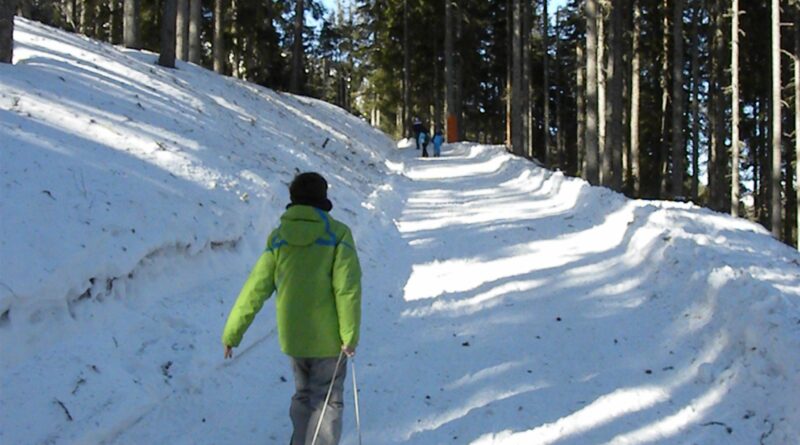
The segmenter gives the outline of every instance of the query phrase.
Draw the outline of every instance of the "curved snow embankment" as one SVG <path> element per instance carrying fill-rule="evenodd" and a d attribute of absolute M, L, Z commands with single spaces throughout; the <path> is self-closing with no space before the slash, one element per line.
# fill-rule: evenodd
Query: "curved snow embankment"
<path fill-rule="evenodd" d="M 796 425 L 800 415 L 800 358 L 794 353 L 800 346 L 800 258 L 797 251 L 773 239 L 761 226 L 689 204 L 630 200 L 610 191 L 536 168 L 520 172 L 506 154 L 465 173 L 501 178 L 490 193 L 446 183 L 409 200 L 416 208 L 400 227 L 427 246 L 427 232 L 438 228 L 454 235 L 473 227 L 491 234 L 477 261 L 468 257 L 432 262 L 416 269 L 405 290 L 411 306 L 402 313 L 408 318 L 444 318 L 447 324 L 478 315 L 488 320 L 512 306 L 515 314 L 527 313 L 524 304 L 530 304 L 529 327 L 538 334 L 539 312 L 547 313 L 556 302 L 576 300 L 580 302 L 557 314 L 590 319 L 589 326 L 602 325 L 600 338 L 616 331 L 612 349 L 606 350 L 596 338 L 588 341 L 598 350 L 580 366 L 574 366 L 570 374 L 600 367 L 597 389 L 612 378 L 612 383 L 575 409 L 547 411 L 545 422 L 530 424 L 519 422 L 516 429 L 478 434 L 475 443 L 516 444 L 541 443 L 619 443 L 662 442 L 743 443 L 762 437 L 764 443 L 789 443 L 800 434 Z M 519 348 L 534 350 L 535 362 L 556 363 L 568 369 L 570 342 L 588 340 L 576 334 L 573 338 L 559 339 L 556 357 L 527 344 Z M 459 177 L 442 165 L 422 163 L 411 175 L 433 185 L 432 179 Z M 462 207 L 458 220 L 442 212 L 420 219 L 416 213 L 439 205 L 444 196 L 452 205 Z M 630 378 L 614 382 L 629 360 L 647 369 L 646 379 Z M 509 183 L 515 185 L 514 195 L 528 194 L 528 202 L 505 200 Z M 458 155 L 480 160 L 484 149 L 469 149 Z M 558 335 L 548 329 L 542 338 Z M 568 396 L 574 384 L 561 389 Z M 623 350 L 618 359 L 603 361 Z M 584 401 L 592 391 L 578 395 Z M 516 336 L 506 331 L 499 338 Z M 504 249 L 493 246 L 501 239 Z M 468 242 L 481 243 L 477 235 Z"/>
<path fill-rule="evenodd" d="M 790 352 L 800 347 L 800 258 L 797 251 L 776 241 L 761 226 L 685 203 L 631 200 L 609 190 L 533 166 L 494 147 L 449 146 L 444 159 L 397 162 L 392 167 L 414 179 L 399 226 L 414 255 L 404 293 L 401 321 L 408 324 L 393 334 L 412 346 L 405 356 L 425 357 L 427 367 L 435 372 L 406 377 L 385 366 L 376 370 L 382 381 L 398 381 L 419 399 L 419 388 L 429 388 L 433 402 L 413 406 L 386 432 L 393 440 L 375 439 L 376 443 L 440 443 L 457 434 L 465 442 L 515 444 L 542 443 L 759 443 L 788 443 L 797 437 L 800 359 Z M 489 370 L 500 373 L 462 392 L 446 385 Z M 505 368 L 510 364 L 524 363 L 528 374 Z M 392 399 L 380 401 L 382 410 L 393 409 Z M 418 414 L 432 410 L 429 419 Z"/>
<path fill-rule="evenodd" d="M 0 230 L 0 326 L 23 325 L 46 318 L 48 313 L 71 312 L 73 305 L 110 296 L 123 297 L 124 283 L 137 280 L 137 269 L 157 256 L 167 264 L 171 257 L 204 255 L 222 246 L 234 247 L 243 242 L 255 249 L 287 201 L 286 185 L 297 172 L 317 168 L 328 178 L 336 207 L 354 215 L 359 205 L 374 207 L 383 188 L 384 160 L 380 152 L 391 147 L 391 142 L 360 120 L 331 105 L 311 99 L 282 94 L 230 78 L 222 77 L 196 66 L 179 62 L 177 71 L 155 66 L 155 55 L 120 49 L 17 17 L 15 66 L 0 66 L 0 199 L 0 213 L 4 214 Z"/>

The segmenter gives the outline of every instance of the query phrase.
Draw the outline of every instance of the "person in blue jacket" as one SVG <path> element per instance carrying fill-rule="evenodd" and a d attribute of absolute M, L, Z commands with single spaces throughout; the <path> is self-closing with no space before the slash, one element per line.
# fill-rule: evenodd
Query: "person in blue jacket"
<path fill-rule="evenodd" d="M 441 148 L 444 142 L 444 139 L 442 131 L 440 128 L 437 128 L 432 139 L 434 153 L 434 157 L 440 157 L 441 153 Z"/>

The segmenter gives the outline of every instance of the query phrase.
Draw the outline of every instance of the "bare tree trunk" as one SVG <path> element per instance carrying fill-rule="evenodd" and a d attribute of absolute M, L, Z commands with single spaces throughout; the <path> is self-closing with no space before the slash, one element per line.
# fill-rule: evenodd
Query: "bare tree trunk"
<path fill-rule="evenodd" d="M 771 118 L 772 128 L 771 136 L 772 146 L 771 195 L 771 230 L 774 237 L 780 239 L 781 235 L 781 213 L 782 209 L 781 182 L 781 106 L 781 78 L 780 25 L 780 0 L 771 0 L 771 47 L 772 69 L 772 114 Z"/>
<path fill-rule="evenodd" d="M 123 43 L 125 47 L 133 49 L 141 49 L 140 18 L 140 0 L 124 0 L 123 33 Z"/>
<path fill-rule="evenodd" d="M 190 5 L 189 28 L 189 39 L 188 60 L 192 63 L 199 65 L 202 57 L 201 46 L 202 13 L 202 4 L 201 0 L 189 0 Z"/>
<path fill-rule="evenodd" d="M 109 18 L 109 42 L 115 45 L 121 43 L 122 31 L 122 23 L 121 4 L 120 0 L 108 0 L 108 5 L 110 17 Z"/>
<path fill-rule="evenodd" d="M 760 221 L 765 227 L 769 227 L 770 223 L 770 185 L 771 167 L 770 163 L 771 155 L 769 135 L 770 113 L 770 105 L 771 99 L 768 91 L 764 91 L 764 97 L 759 99 L 759 118 L 758 122 L 759 128 L 759 162 L 760 180 L 759 199 L 760 203 L 758 215 Z"/>
<path fill-rule="evenodd" d="M 786 153 L 786 157 L 784 161 L 785 187 L 785 195 L 783 229 L 783 242 L 789 245 L 794 245 L 793 232 L 796 216 L 794 212 L 797 205 L 796 199 L 796 193 L 793 189 L 794 183 L 794 173 L 793 166 L 794 160 L 794 151 L 787 147 Z"/>
<path fill-rule="evenodd" d="M 255 59 L 255 55 L 258 45 L 255 41 L 255 36 L 246 29 L 240 28 L 240 52 L 241 64 L 243 67 L 243 73 L 242 78 L 250 82 L 257 82 L 256 74 L 258 70 L 258 64 Z M 253 10 L 248 8 L 247 12 L 252 13 L 254 17 L 246 17 L 244 21 L 254 20 L 254 23 L 262 23 L 260 17 L 263 13 L 264 9 L 260 8 Z M 243 2 L 239 4 L 245 4 Z"/>
<path fill-rule="evenodd" d="M 685 143 L 683 135 L 684 123 L 684 91 L 683 87 L 684 79 L 683 74 L 684 56 L 683 21 L 684 0 L 674 0 L 673 7 L 673 56 L 672 119 L 672 180 L 671 189 L 673 198 L 680 200 L 684 200 Z"/>
<path fill-rule="evenodd" d="M 762 213 L 761 210 L 763 197 L 765 196 L 762 192 L 763 187 L 762 182 L 762 171 L 761 140 L 762 136 L 761 129 L 761 111 L 760 111 L 762 99 L 758 98 L 753 104 L 754 126 L 753 132 L 754 136 L 754 142 L 752 147 L 749 151 L 750 156 L 753 167 L 753 190 L 754 212 L 754 219 L 760 223 Z"/>
<path fill-rule="evenodd" d="M 403 115 L 404 111 L 401 104 L 396 111 L 395 118 L 395 126 L 396 130 L 399 134 L 395 135 L 399 137 L 404 137 L 408 136 L 408 129 L 404 126 L 403 119 Z"/>
<path fill-rule="evenodd" d="M 292 55 L 292 66 L 290 84 L 290 89 L 293 93 L 300 94 L 302 88 L 303 66 L 304 44 L 303 46 L 304 7 L 304 0 L 296 0 L 295 14 L 294 19 L 294 37 Z"/>
<path fill-rule="evenodd" d="M 729 212 L 730 200 L 730 185 L 728 178 L 728 149 L 725 145 L 725 40 L 724 26 L 726 9 L 720 4 L 716 4 L 716 19 L 714 27 L 714 54 L 712 58 L 714 62 L 713 68 L 714 72 L 713 77 L 714 90 L 712 95 L 714 99 L 714 113 L 712 144 L 712 150 L 714 158 L 714 166 L 716 190 L 716 198 L 714 204 L 714 209 L 723 212 Z"/>
<path fill-rule="evenodd" d="M 639 197 L 641 193 L 641 166 L 639 132 L 640 94 L 640 68 L 641 54 L 640 45 L 641 23 L 641 12 L 639 0 L 633 0 L 633 21 L 632 44 L 631 81 L 630 132 L 631 164 L 634 197 Z"/>
<path fill-rule="evenodd" d="M 18 13 L 23 17 L 27 19 L 33 19 L 33 13 L 31 0 L 16 0 L 18 5 Z M 9 1 L 14 2 L 10 0 L 5 1 Z"/>
<path fill-rule="evenodd" d="M 239 17 L 240 12 L 239 5 L 240 0 L 231 0 L 231 25 L 232 43 L 229 56 L 231 67 L 231 75 L 235 78 L 241 78 L 241 69 L 240 65 L 241 57 L 241 50 L 240 52 L 241 43 Z"/>
<path fill-rule="evenodd" d="M 719 65 L 721 65 L 718 48 L 722 37 L 721 23 L 719 23 L 719 7 L 718 0 L 710 0 L 709 23 L 711 27 L 709 39 L 709 54 L 708 113 L 708 121 L 709 145 L 707 167 L 707 194 L 708 206 L 715 210 L 721 210 L 719 203 L 720 199 L 720 173 L 717 172 L 719 164 L 718 159 L 723 148 L 724 142 L 720 140 L 717 128 L 719 127 L 718 123 L 721 119 L 718 103 L 723 99 L 720 97 L 723 93 L 719 87 L 721 83 Z"/>
<path fill-rule="evenodd" d="M 795 12 L 794 31 L 795 43 L 794 72 L 794 78 L 795 94 L 794 99 L 795 113 L 795 178 L 796 182 L 795 186 L 796 198 L 795 204 L 796 204 L 795 212 L 796 220 L 796 247 L 800 248 L 800 7 Z"/>
<path fill-rule="evenodd" d="M 599 175 L 598 168 L 598 104 L 597 45 L 597 0 L 586 0 L 585 6 L 586 32 L 586 132 L 585 140 L 586 150 L 586 166 L 584 174 L 585 179 L 594 185 L 598 184 Z"/>
<path fill-rule="evenodd" d="M 555 24 L 555 58 L 556 66 L 555 70 L 556 100 L 556 134 L 555 155 L 551 165 L 562 170 L 564 169 L 564 143 L 563 120 L 563 96 L 561 86 L 562 80 L 560 58 L 560 47 L 561 17 L 562 9 L 558 8 L 555 15 L 556 19 Z"/>
<path fill-rule="evenodd" d="M 448 142 L 455 142 L 458 138 L 459 119 L 455 111 L 457 107 L 456 102 L 456 98 L 455 52 L 453 16 L 453 0 L 445 0 L 445 46 L 444 50 L 445 64 L 445 92 L 446 136 Z"/>
<path fill-rule="evenodd" d="M 512 47 L 512 72 L 511 123 L 511 138 L 512 152 L 517 155 L 522 156 L 526 154 L 526 149 L 524 141 L 524 122 L 525 115 L 523 107 L 523 95 L 526 94 L 523 85 L 524 78 L 523 61 L 524 42 L 523 35 L 523 0 L 513 0 Z"/>
<path fill-rule="evenodd" d="M 622 116 L 619 129 L 622 147 L 621 172 L 621 178 L 622 190 L 629 194 L 631 190 L 631 175 L 632 171 L 631 167 L 630 132 L 630 110 L 629 106 L 630 100 L 630 82 L 631 70 L 630 72 L 631 58 L 630 54 L 626 49 L 630 47 L 630 43 L 628 39 L 631 33 L 630 20 L 630 13 L 632 4 L 632 0 L 625 0 L 622 5 L 621 16 L 622 21 L 619 48 L 621 55 L 622 71 L 621 69 L 622 83 L 622 103 L 620 104 Z"/>
<path fill-rule="evenodd" d="M 214 69 L 215 73 L 224 74 L 225 72 L 225 55 L 226 51 L 224 45 L 225 16 L 227 8 L 227 0 L 214 0 L 214 38 L 213 47 Z"/>
<path fill-rule="evenodd" d="M 402 127 L 401 134 L 407 134 L 410 130 L 410 124 L 409 120 L 410 116 L 410 58 L 409 47 L 408 4 L 408 0 L 404 0 L 403 7 L 403 88 L 402 120 Z"/>
<path fill-rule="evenodd" d="M 177 0 L 176 42 L 176 54 L 179 59 L 185 61 L 189 61 L 189 17 L 190 13 L 189 0 Z"/>
<path fill-rule="evenodd" d="M 600 0 L 597 17 L 597 71 L 598 123 L 598 145 L 600 169 L 599 183 L 606 186 L 610 186 L 611 176 L 611 152 L 607 146 L 607 123 L 608 117 L 606 113 L 609 109 L 606 94 L 607 90 L 606 67 L 605 68 L 606 56 L 605 52 L 606 46 L 605 16 L 609 4 L 609 0 Z"/>
<path fill-rule="evenodd" d="M 159 65 L 169 68 L 175 68 L 176 44 L 176 27 L 177 5 L 177 0 L 165 0 L 163 6 L 160 35 L 161 45 L 161 50 L 158 62 Z"/>
<path fill-rule="evenodd" d="M 13 40 L 14 26 L 14 17 L 17 5 L 16 0 L 4 0 L 0 5 L 0 63 L 13 63 L 13 52 L 14 44 Z"/>
<path fill-rule="evenodd" d="M 456 50 L 454 57 L 455 87 L 454 85 L 455 96 L 454 113 L 458 123 L 458 140 L 462 140 L 466 138 L 466 126 L 464 125 L 462 100 L 463 94 L 463 64 L 460 51 Z M 459 43 L 462 39 L 463 10 L 459 8 L 454 9 L 455 33 L 455 41 Z"/>
<path fill-rule="evenodd" d="M 740 120 L 739 116 L 740 110 L 739 89 L 739 11 L 738 0 L 732 0 L 732 8 L 731 12 L 732 20 L 731 32 L 732 40 L 732 52 L 731 71 L 732 79 L 731 83 L 732 99 L 732 121 L 731 150 L 732 156 L 731 199 L 731 215 L 735 216 L 739 215 L 740 188 L 739 179 L 740 161 L 740 145 L 739 128 Z"/>
<path fill-rule="evenodd" d="M 576 106 L 577 110 L 576 125 L 576 133 L 575 174 L 586 178 L 584 164 L 586 148 L 585 142 L 586 130 L 586 93 L 585 68 L 587 64 L 584 48 L 585 40 L 579 39 L 576 45 Z"/>
<path fill-rule="evenodd" d="M 433 121 L 434 131 L 441 129 L 443 124 L 442 120 L 443 112 L 442 90 L 441 82 L 442 78 L 440 69 L 439 58 L 442 53 L 440 47 L 441 42 L 437 39 L 434 39 L 434 45 L 433 62 L 430 67 L 433 79 L 433 89 L 432 93 L 433 99 Z"/>
<path fill-rule="evenodd" d="M 700 127 L 699 123 L 700 113 L 700 106 L 699 102 L 700 98 L 699 86 L 700 82 L 699 55 L 700 38 L 699 31 L 699 23 L 702 18 L 701 10 L 704 2 L 701 1 L 695 9 L 692 22 L 692 31 L 693 39 L 691 60 L 692 68 L 692 168 L 691 191 L 691 200 L 697 204 L 699 195 L 699 161 Z"/>
<path fill-rule="evenodd" d="M 506 121 L 505 144 L 507 149 L 511 150 L 512 131 L 511 122 L 513 88 L 512 87 L 513 59 L 513 0 L 506 0 L 506 60 L 506 83 L 505 94 L 506 116 Z"/>
<path fill-rule="evenodd" d="M 662 32 L 661 65 L 659 80 L 659 84 L 661 91 L 660 139 L 659 144 L 660 149 L 658 177 L 659 197 L 663 198 L 667 198 L 666 187 L 667 183 L 670 148 L 667 121 L 668 116 L 667 109 L 669 104 L 670 90 L 668 86 L 669 82 L 668 76 L 669 68 L 669 0 L 662 0 L 661 6 L 662 20 Z"/>
<path fill-rule="evenodd" d="M 531 5 L 531 0 L 522 0 L 521 6 L 522 20 L 522 53 L 521 57 L 522 65 L 522 86 L 523 90 L 522 103 L 522 130 L 524 150 L 525 155 L 532 159 L 536 156 L 533 148 L 533 128 L 534 128 L 532 107 L 533 101 L 531 83 L 531 59 L 532 49 L 531 42 L 532 40 L 531 35 L 533 27 L 532 19 L 533 13 Z"/>
<path fill-rule="evenodd" d="M 550 138 L 550 110 L 549 59 L 549 25 L 548 0 L 543 0 L 542 28 L 543 32 L 542 38 L 543 44 L 543 125 L 544 132 L 543 137 L 545 158 L 544 160 L 545 164 L 552 167 L 556 165 L 554 153 L 553 154 Z"/>
<path fill-rule="evenodd" d="M 623 102 L 622 31 L 622 5 L 620 1 L 611 3 L 610 32 L 609 39 L 610 43 L 609 47 L 608 74 L 610 98 L 609 103 L 610 108 L 607 123 L 607 138 L 606 150 L 610 159 L 610 176 L 608 184 L 611 188 L 618 191 L 622 191 L 622 146 L 623 118 L 622 114 Z"/>
<path fill-rule="evenodd" d="M 95 8 L 94 6 L 95 0 L 81 0 L 80 17 L 79 25 L 80 27 L 80 33 L 89 37 L 94 37 Z"/>

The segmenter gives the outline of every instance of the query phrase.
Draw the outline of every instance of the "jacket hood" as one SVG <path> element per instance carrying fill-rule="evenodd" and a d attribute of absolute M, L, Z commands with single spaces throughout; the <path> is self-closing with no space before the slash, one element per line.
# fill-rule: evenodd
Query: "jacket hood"
<path fill-rule="evenodd" d="M 291 245 L 300 246 L 307 246 L 312 244 L 318 239 L 324 236 L 326 231 L 326 225 L 323 219 L 324 212 L 311 206 L 303 205 L 292 205 L 281 217 L 281 224 L 278 230 L 281 238 Z"/>

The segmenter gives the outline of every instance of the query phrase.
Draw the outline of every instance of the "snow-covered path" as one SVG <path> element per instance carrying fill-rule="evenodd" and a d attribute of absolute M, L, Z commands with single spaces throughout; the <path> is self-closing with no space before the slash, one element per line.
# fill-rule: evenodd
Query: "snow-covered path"
<path fill-rule="evenodd" d="M 508 156 L 498 156 L 497 148 L 464 144 L 452 148 L 445 159 L 409 161 L 405 173 L 410 179 L 405 206 L 396 222 L 405 243 L 386 267 L 407 277 L 401 305 L 392 305 L 375 336 L 378 342 L 365 353 L 375 364 L 367 373 L 370 391 L 361 398 L 371 414 L 386 419 L 372 424 L 367 443 L 454 443 L 491 442 L 493 432 L 509 443 L 631 443 L 697 440 L 703 443 L 747 443 L 764 425 L 756 421 L 732 428 L 730 434 L 723 423 L 736 411 L 749 418 L 752 405 L 737 406 L 752 396 L 737 394 L 736 369 L 748 360 L 737 356 L 747 351 L 733 351 L 727 325 L 693 339 L 721 290 L 711 288 L 706 295 L 691 294 L 707 287 L 706 280 L 718 257 L 692 258 L 674 244 L 684 242 L 677 220 L 693 221 L 701 210 L 684 206 L 632 202 L 606 190 L 592 190 L 580 181 L 570 180 Z"/>
<path fill-rule="evenodd" d="M 707 284 L 709 273 L 725 283 L 730 266 L 715 263 L 713 247 L 694 251 L 704 259 L 687 257 L 675 220 L 693 221 L 702 210 L 674 204 L 632 202 L 606 190 L 598 190 L 501 153 L 497 147 L 462 144 L 450 146 L 444 159 L 417 160 L 411 150 L 398 153 L 393 165 L 405 175 L 392 185 L 401 199 L 386 211 L 396 219 L 396 229 L 383 232 L 378 252 L 366 252 L 364 333 L 358 361 L 365 444 L 513 443 L 524 444 L 649 443 L 745 443 L 768 432 L 775 420 L 760 412 L 776 395 L 754 387 L 750 353 L 726 320 L 714 322 L 709 311 L 718 306 L 717 298 L 742 280 L 716 288 Z M 232 363 L 221 363 L 221 350 L 203 354 L 216 363 L 188 363 L 201 371 L 185 385 L 113 432 L 111 443 L 283 443 L 291 432 L 286 409 L 291 392 L 291 375 L 274 339 L 272 306 L 267 305 L 248 334 L 250 342 Z M 190 292 L 199 302 L 224 294 L 229 303 L 242 279 L 241 273 L 201 285 Z M 355 443 L 350 387 L 344 444 Z M 202 347 L 216 347 L 218 332 L 210 330 Z"/>
<path fill-rule="evenodd" d="M 533 166 L 494 147 L 463 144 L 448 147 L 446 158 L 418 160 L 410 150 L 398 152 L 389 163 L 403 175 L 392 183 L 397 200 L 387 202 L 387 214 L 397 225 L 380 230 L 372 251 L 362 251 L 365 273 L 364 332 L 358 360 L 365 444 L 509 443 L 513 444 L 660 443 L 750 443 L 786 420 L 770 417 L 769 403 L 793 397 L 791 369 L 773 369 L 775 361 L 757 350 L 768 338 L 735 330 L 732 317 L 749 317 L 758 325 L 763 315 L 738 313 L 717 301 L 722 295 L 747 297 L 771 290 L 740 271 L 788 270 L 781 278 L 789 288 L 798 284 L 781 258 L 759 267 L 750 256 L 730 256 L 730 247 L 685 248 L 687 228 L 705 234 L 715 224 L 723 236 L 734 234 L 720 226 L 728 217 L 709 223 L 707 211 L 675 204 L 633 202 L 613 193 Z M 288 363 L 276 347 L 273 306 L 265 305 L 233 362 L 222 362 L 218 329 L 247 271 L 242 269 L 206 279 L 190 270 L 221 270 L 238 252 L 223 251 L 210 258 L 201 256 L 172 266 L 174 271 L 140 272 L 155 280 L 136 293 L 152 294 L 148 304 L 128 303 L 126 309 L 95 308 L 77 316 L 95 320 L 71 338 L 53 345 L 52 355 L 93 343 L 89 336 L 114 330 L 115 319 L 128 318 L 124 326 L 142 343 L 91 346 L 118 356 L 85 379 L 98 379 L 94 374 L 151 376 L 151 382 L 133 382 L 158 389 L 148 396 L 136 395 L 127 382 L 106 404 L 114 409 L 92 415 L 101 427 L 78 434 L 71 443 L 174 443 L 179 444 L 284 443 L 291 431 L 286 409 L 293 388 Z M 350 387 L 344 444 L 355 443 Z M 137 362 L 163 364 L 160 374 L 137 368 Z M 766 317 L 778 302 L 759 305 Z M 779 354 L 786 339 L 777 338 L 773 353 Z M 767 443 L 790 443 L 785 435 Z M 116 362 L 126 370 L 107 369 Z M 777 387 L 769 378 L 786 381 Z M 82 395 L 80 382 L 72 392 Z M 785 423 L 779 431 L 792 434 Z M 774 393 L 781 386 L 788 394 Z"/>

